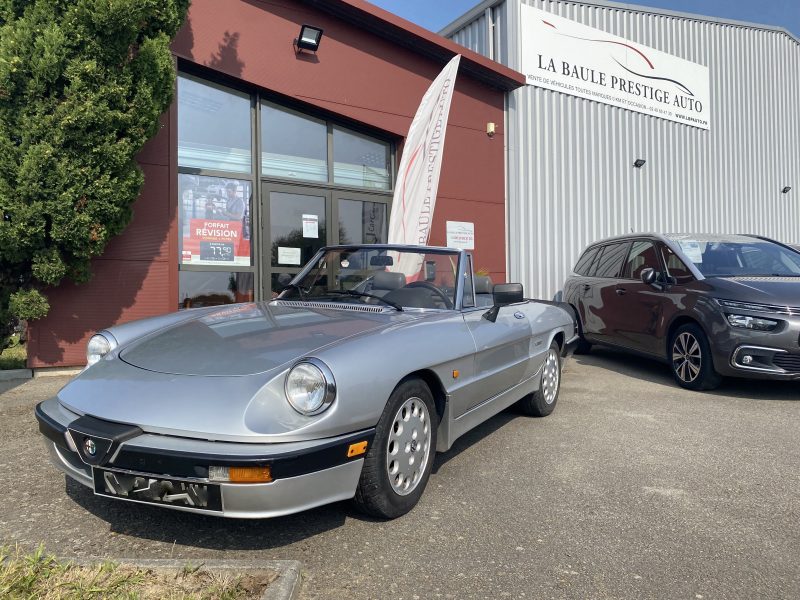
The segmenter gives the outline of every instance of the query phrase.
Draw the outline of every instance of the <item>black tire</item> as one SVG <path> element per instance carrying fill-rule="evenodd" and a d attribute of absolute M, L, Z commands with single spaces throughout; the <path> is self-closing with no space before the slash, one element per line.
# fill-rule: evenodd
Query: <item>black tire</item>
<path fill-rule="evenodd" d="M 573 354 L 580 355 L 589 354 L 593 345 L 585 339 L 583 333 L 583 327 L 580 318 L 579 312 L 575 306 L 572 307 L 578 327 L 579 339 Z"/>
<path fill-rule="evenodd" d="M 580 355 L 585 355 L 590 353 L 592 347 L 591 343 L 585 340 L 581 334 L 578 341 L 573 354 Z"/>
<path fill-rule="evenodd" d="M 552 413 L 557 403 L 560 390 L 562 362 L 561 357 L 561 349 L 557 342 L 553 341 L 545 356 L 542 368 L 542 382 L 538 390 L 519 401 L 520 408 L 526 415 L 537 417 L 545 417 Z M 549 389 L 544 377 L 550 382 L 550 386 L 555 385 L 554 389 Z"/>
<path fill-rule="evenodd" d="M 359 510 L 373 517 L 388 519 L 394 519 L 407 513 L 417 504 L 427 484 L 435 457 L 437 428 L 439 419 L 431 391 L 425 382 L 417 378 L 411 378 L 401 382 L 391 394 L 377 425 L 375 439 L 365 458 L 354 501 Z M 408 493 L 402 494 L 397 492 L 395 488 L 397 475 L 391 477 L 388 459 L 390 435 L 393 441 L 398 435 L 396 426 L 399 422 L 401 409 L 414 399 L 422 403 L 427 410 L 428 417 L 424 420 L 428 424 L 427 453 L 427 462 L 419 475 L 413 481 L 414 487 Z M 395 452 L 398 456 L 398 461 L 409 455 L 409 451 L 399 447 Z M 414 446 L 410 453 L 415 457 L 420 457 L 425 451 Z M 404 463 L 406 469 L 413 469 Z"/>
<path fill-rule="evenodd" d="M 709 342 L 702 328 L 693 323 L 688 323 L 681 326 L 675 331 L 670 340 L 668 355 L 673 376 L 677 384 L 686 389 L 697 391 L 714 389 L 720 385 L 722 378 L 715 370 Z"/>

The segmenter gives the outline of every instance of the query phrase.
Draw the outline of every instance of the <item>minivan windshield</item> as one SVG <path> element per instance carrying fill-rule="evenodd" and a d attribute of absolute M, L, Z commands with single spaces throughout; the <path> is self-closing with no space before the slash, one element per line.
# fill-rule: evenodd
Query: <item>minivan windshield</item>
<path fill-rule="evenodd" d="M 320 301 L 353 304 L 368 304 L 404 310 L 408 308 L 452 310 L 455 306 L 459 264 L 459 253 L 454 251 L 425 249 L 418 251 L 405 248 L 366 247 L 334 248 L 328 250 L 314 261 L 307 270 L 288 283 L 278 300 Z"/>
<path fill-rule="evenodd" d="M 667 237 L 679 246 L 685 255 L 705 277 L 800 277 L 800 253 L 770 241 L 744 236 L 705 236 L 676 235 Z"/>

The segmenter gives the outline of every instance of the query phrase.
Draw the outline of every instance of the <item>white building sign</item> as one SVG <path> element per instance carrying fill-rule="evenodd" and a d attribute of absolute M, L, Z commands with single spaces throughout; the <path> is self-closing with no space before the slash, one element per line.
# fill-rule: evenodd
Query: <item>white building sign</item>
<path fill-rule="evenodd" d="M 474 223 L 470 222 L 462 222 L 446 221 L 446 228 L 447 246 L 451 248 L 455 248 L 467 250 L 474 250 L 475 246 L 475 242 Z"/>
<path fill-rule="evenodd" d="M 521 71 L 525 73 L 528 84 L 580 97 L 708 130 L 710 121 L 710 94 L 709 71 L 707 67 L 630 41 L 542 10 L 522 4 L 522 18 Z"/>

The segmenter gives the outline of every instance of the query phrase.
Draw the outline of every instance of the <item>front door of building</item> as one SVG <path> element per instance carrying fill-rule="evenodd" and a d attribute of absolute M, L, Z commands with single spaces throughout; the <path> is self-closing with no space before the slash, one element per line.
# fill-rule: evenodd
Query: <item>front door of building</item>
<path fill-rule="evenodd" d="M 322 246 L 341 244 L 386 243 L 387 238 L 390 198 L 385 195 L 325 189 L 311 186 L 301 186 L 263 182 L 262 187 L 261 209 L 262 231 L 263 298 L 268 299 L 278 294 Z"/>

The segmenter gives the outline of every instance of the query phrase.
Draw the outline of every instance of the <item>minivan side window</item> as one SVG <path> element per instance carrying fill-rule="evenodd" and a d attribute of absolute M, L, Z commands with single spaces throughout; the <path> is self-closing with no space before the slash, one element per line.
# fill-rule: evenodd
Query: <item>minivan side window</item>
<path fill-rule="evenodd" d="M 630 279 L 641 279 L 641 272 L 648 268 L 653 269 L 657 274 L 661 272 L 661 268 L 655 246 L 651 241 L 639 240 L 633 242 L 626 264 L 623 277 Z"/>
<path fill-rule="evenodd" d="M 597 262 L 596 269 L 593 276 L 601 278 L 620 278 L 623 268 L 623 261 L 627 254 L 630 243 L 626 241 L 609 244 L 604 247 L 602 254 Z"/>
<path fill-rule="evenodd" d="M 667 246 L 660 244 L 661 253 L 665 264 L 667 268 L 667 274 L 675 280 L 676 284 L 681 285 L 689 283 L 695 279 L 691 272 L 684 262 Z"/>
<path fill-rule="evenodd" d="M 594 258 L 599 248 L 597 247 L 593 247 L 586 250 L 577 263 L 574 268 L 574 272 L 579 275 L 583 275 L 585 276 L 589 274 L 590 267 Z"/>

